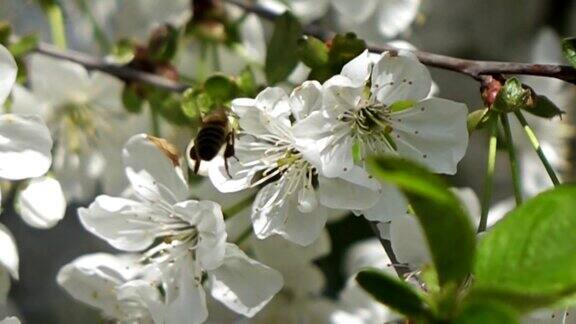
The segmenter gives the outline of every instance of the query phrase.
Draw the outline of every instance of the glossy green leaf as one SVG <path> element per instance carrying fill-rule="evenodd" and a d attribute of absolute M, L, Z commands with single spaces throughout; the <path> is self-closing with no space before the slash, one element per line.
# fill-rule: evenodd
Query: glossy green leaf
<path fill-rule="evenodd" d="M 303 63 L 308 66 L 312 68 L 316 68 L 325 66 L 328 64 L 329 56 L 329 50 L 326 44 L 320 40 L 314 37 L 310 36 L 303 36 L 298 42 L 298 54 Z"/>
<path fill-rule="evenodd" d="M 297 18 L 288 11 L 287 11 L 276 20 L 272 37 L 268 45 L 267 50 L 265 64 L 265 74 L 269 84 L 274 84 L 286 79 L 297 65 L 299 59 L 297 54 L 298 42 L 302 33 L 302 28 Z"/>
<path fill-rule="evenodd" d="M 125 85 L 122 94 L 122 101 L 125 108 L 128 112 L 134 113 L 138 113 L 142 111 L 143 103 L 143 99 L 137 91 L 137 87 L 133 85 Z"/>
<path fill-rule="evenodd" d="M 257 92 L 257 86 L 256 79 L 254 73 L 250 67 L 251 66 L 246 66 L 240 73 L 236 80 L 237 85 L 241 96 L 246 97 L 252 97 L 256 96 Z"/>
<path fill-rule="evenodd" d="M 207 79 L 204 84 L 204 91 L 211 97 L 213 101 L 220 104 L 231 100 L 236 97 L 238 90 L 236 83 L 226 76 L 222 75 L 214 75 Z"/>
<path fill-rule="evenodd" d="M 490 110 L 487 108 L 482 108 L 484 109 L 479 109 L 472 112 L 468 114 L 467 121 L 467 126 L 469 135 L 470 134 L 475 130 L 484 128 L 487 124 L 488 119 L 489 121 L 490 115 Z"/>
<path fill-rule="evenodd" d="M 398 312 L 412 318 L 419 318 L 429 316 L 429 311 L 425 302 L 413 287 L 402 281 L 397 278 L 394 278 L 388 274 L 378 269 L 368 269 L 362 271 L 357 274 L 356 279 L 360 286 L 377 300 Z"/>
<path fill-rule="evenodd" d="M 576 38 L 572 37 L 573 38 L 567 38 L 562 41 L 562 51 L 564 56 L 571 65 L 576 68 Z"/>
<path fill-rule="evenodd" d="M 331 66 L 334 73 L 339 73 L 344 65 L 354 58 L 362 53 L 367 47 L 365 40 L 360 39 L 353 33 L 348 33 L 346 34 L 339 34 L 334 37 L 332 41 L 329 56 L 329 61 Z"/>
<path fill-rule="evenodd" d="M 152 59 L 157 62 L 167 62 L 171 60 L 175 55 L 177 50 L 178 44 L 178 30 L 170 25 L 166 24 L 155 29 L 152 34 L 148 44 L 148 50 Z"/>
<path fill-rule="evenodd" d="M 529 200 L 511 212 L 488 232 L 480 242 L 475 265 L 475 288 L 477 294 L 492 295 L 504 300 L 530 301 L 532 307 L 547 305 L 576 292 L 576 241 L 572 232 L 576 225 L 576 186 L 561 186 L 543 193 Z"/>
<path fill-rule="evenodd" d="M 465 305 L 461 311 L 452 322 L 456 324 L 483 324 L 487 323 L 494 324 L 513 324 L 519 322 L 518 314 L 511 308 L 505 304 L 496 302 L 489 300 L 481 300 Z"/>
<path fill-rule="evenodd" d="M 529 107 L 525 109 L 528 112 L 537 116 L 545 118 L 552 118 L 557 116 L 561 116 L 564 112 L 549 99 L 545 96 L 541 95 L 535 96 L 535 103 L 533 107 Z"/>
<path fill-rule="evenodd" d="M 472 269 L 475 249 L 475 233 L 469 217 L 460 202 L 444 182 L 437 176 L 411 161 L 395 157 L 370 157 L 367 162 L 370 173 L 380 180 L 394 184 L 404 193 L 415 213 L 424 231 L 438 276 L 439 283 L 442 287 L 452 284 L 460 285 L 466 278 Z"/>

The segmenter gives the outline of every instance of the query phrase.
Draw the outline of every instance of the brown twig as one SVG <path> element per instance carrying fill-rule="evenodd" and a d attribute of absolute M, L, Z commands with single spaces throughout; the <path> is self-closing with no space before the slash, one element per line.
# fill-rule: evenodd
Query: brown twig
<path fill-rule="evenodd" d="M 576 85 L 576 69 L 569 66 L 561 65 L 487 61 L 463 59 L 417 50 L 413 52 L 422 63 L 428 66 L 452 71 L 466 75 L 480 81 L 484 80 L 487 76 L 500 74 L 523 75 L 529 75 L 556 78 Z M 102 59 L 78 52 L 69 50 L 64 51 L 46 43 L 40 43 L 34 52 L 80 64 L 90 70 L 98 70 L 115 76 L 124 80 L 136 81 L 146 83 L 156 87 L 176 92 L 182 92 L 187 89 L 189 85 L 171 80 L 160 76 L 134 69 L 126 66 L 108 62 Z M 241 0 L 224 0 L 227 2 L 268 20 L 274 20 L 278 18 L 277 14 L 257 4 L 250 4 Z M 313 24 L 304 27 L 305 33 L 328 41 L 335 33 L 325 30 Z M 374 52 L 397 51 L 398 49 L 390 45 L 369 45 L 369 49 Z"/>
<path fill-rule="evenodd" d="M 89 70 L 98 70 L 115 76 L 123 80 L 136 81 L 145 83 L 167 90 L 177 92 L 183 92 L 190 86 L 183 83 L 177 82 L 154 74 L 141 71 L 122 65 L 108 62 L 102 59 L 91 56 L 80 52 L 68 50 L 64 51 L 52 45 L 41 42 L 35 50 L 35 52 L 56 58 L 66 60 L 80 64 Z"/>
<path fill-rule="evenodd" d="M 484 76 L 499 74 L 528 75 L 557 78 L 576 85 L 576 69 L 565 65 L 543 64 L 518 63 L 514 62 L 501 62 L 464 59 L 422 51 L 414 50 L 413 52 L 424 65 L 452 71 L 467 75 L 477 80 L 481 81 Z M 241 0 L 224 0 L 227 2 L 269 20 L 277 19 L 278 15 L 259 5 L 255 4 L 249 4 Z M 334 34 L 333 32 L 324 30 L 317 26 L 312 24 L 304 27 L 304 32 L 308 34 L 324 40 L 329 40 Z M 368 48 L 373 52 L 396 51 L 399 49 L 390 45 L 377 45 L 369 44 Z"/>

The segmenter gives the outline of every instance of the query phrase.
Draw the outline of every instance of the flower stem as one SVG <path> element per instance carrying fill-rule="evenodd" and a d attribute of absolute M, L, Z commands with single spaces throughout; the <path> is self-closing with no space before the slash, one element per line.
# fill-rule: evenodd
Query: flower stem
<path fill-rule="evenodd" d="M 555 187 L 561 184 L 553 168 L 550 164 L 548 160 L 542 150 L 539 142 L 535 134 L 520 111 L 515 111 L 516 117 L 521 124 L 531 144 L 539 157 L 547 172 Z"/>
<path fill-rule="evenodd" d="M 511 132 L 511 130 L 507 114 L 504 113 L 500 115 L 500 119 L 503 127 L 506 139 L 506 143 L 510 165 L 514 190 L 516 205 L 522 204 L 521 180 L 519 176 L 518 166 L 518 162 Z"/>
<path fill-rule="evenodd" d="M 482 232 L 486 230 L 488 213 L 492 194 L 493 181 L 497 146 L 497 132 L 498 128 L 497 119 L 493 118 L 490 122 L 490 136 L 488 154 L 487 165 L 487 169 L 484 184 L 484 189 L 482 201 L 482 210 L 481 217 L 478 229 L 478 232 Z"/>
<path fill-rule="evenodd" d="M 52 0 L 42 0 L 41 5 L 47 17 L 51 31 L 51 35 L 53 43 L 57 46 L 62 49 L 67 49 L 67 43 L 65 25 L 63 15 L 60 5 L 56 1 Z"/>
<path fill-rule="evenodd" d="M 159 120 L 159 115 L 156 109 L 151 109 L 151 119 L 152 135 L 156 137 L 161 137 L 160 125 Z"/>
<path fill-rule="evenodd" d="M 221 64 L 219 55 L 218 50 L 218 45 L 216 44 L 212 44 L 211 46 L 210 44 L 212 55 L 212 61 L 213 67 L 215 71 L 213 72 L 217 72 L 221 71 Z"/>
<path fill-rule="evenodd" d="M 243 199 L 239 201 L 233 205 L 223 210 L 224 217 L 224 221 L 230 219 L 252 204 L 253 201 L 256 196 L 256 193 L 252 193 Z"/>

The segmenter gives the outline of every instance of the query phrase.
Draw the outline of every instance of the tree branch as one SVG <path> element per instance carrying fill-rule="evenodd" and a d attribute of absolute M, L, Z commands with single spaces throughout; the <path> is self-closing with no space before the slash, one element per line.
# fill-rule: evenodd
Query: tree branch
<path fill-rule="evenodd" d="M 529 75 L 556 78 L 576 85 L 576 69 L 565 65 L 518 63 L 512 62 L 501 62 L 464 59 L 417 50 L 413 52 L 422 63 L 428 66 L 452 71 L 469 76 L 480 81 L 489 75 L 500 74 Z M 136 81 L 149 84 L 156 87 L 175 92 L 182 92 L 187 89 L 189 85 L 125 66 L 108 62 L 103 59 L 94 57 L 83 53 L 69 50 L 64 51 L 50 44 L 40 43 L 35 52 L 56 58 L 71 61 L 82 65 L 90 70 L 98 70 L 115 76 L 123 80 Z M 241 0 L 223 0 L 233 5 L 271 21 L 277 19 L 279 15 L 257 4 L 250 4 Z M 304 27 L 305 34 L 311 35 L 326 41 L 333 37 L 334 32 L 323 29 L 316 25 L 312 24 Z M 379 53 L 385 51 L 396 52 L 398 49 L 390 45 L 369 45 L 369 50 Z"/>
<path fill-rule="evenodd" d="M 576 85 L 576 69 L 566 65 L 538 64 L 488 61 L 464 59 L 422 51 L 414 50 L 413 52 L 424 65 L 452 71 L 466 75 L 480 81 L 485 75 L 504 74 L 529 75 L 556 78 Z M 249 4 L 241 0 L 223 0 L 261 17 L 272 21 L 276 19 L 279 15 L 270 11 L 266 8 L 256 4 Z M 335 32 L 322 30 L 319 26 L 313 24 L 304 27 L 304 32 L 321 39 L 325 41 L 331 39 Z M 380 53 L 386 51 L 396 52 L 398 49 L 390 45 L 378 45 L 368 44 L 369 51 Z"/>
<path fill-rule="evenodd" d="M 68 50 L 64 51 L 52 45 L 41 42 L 35 50 L 35 52 L 39 53 L 59 59 L 67 60 L 73 62 L 83 65 L 87 70 L 98 70 L 115 76 L 123 80 L 136 81 L 146 83 L 156 87 L 175 92 L 184 92 L 189 86 L 189 85 L 171 80 L 154 74 L 141 71 L 122 65 L 111 63 L 99 58 L 75 51 Z"/>

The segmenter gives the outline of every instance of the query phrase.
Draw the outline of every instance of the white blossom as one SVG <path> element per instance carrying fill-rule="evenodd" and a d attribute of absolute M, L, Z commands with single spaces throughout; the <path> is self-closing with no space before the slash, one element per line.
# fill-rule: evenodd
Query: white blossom
<path fill-rule="evenodd" d="M 53 167 L 54 177 L 59 181 L 66 199 L 88 200 L 94 196 L 98 182 L 102 182 L 105 192 L 115 194 L 122 192 L 127 187 L 127 181 L 122 173 L 117 172 L 121 164 L 120 154 L 122 146 L 129 137 L 147 128 L 147 121 L 143 115 L 129 115 L 123 108 L 121 101 L 122 81 L 103 73 L 95 72 L 90 73 L 81 65 L 40 55 L 33 55 L 29 62 L 30 90 L 20 87 L 15 88 L 13 111 L 19 113 L 33 114 L 39 116 L 48 124 L 57 143 L 54 150 L 54 162 Z"/>
<path fill-rule="evenodd" d="M 281 88 L 266 88 L 254 99 L 245 98 L 237 99 L 232 102 L 232 110 L 237 115 L 241 131 L 235 146 L 237 161 L 233 159 L 228 160 L 231 178 L 226 170 L 222 159 L 216 160 L 210 168 L 209 175 L 216 188 L 223 192 L 232 192 L 264 185 L 257 195 L 252 208 L 252 219 L 255 234 L 260 238 L 265 238 L 273 234 L 278 234 L 293 242 L 303 245 L 311 244 L 319 235 L 327 220 L 327 209 L 321 205 L 325 199 L 339 202 L 330 207 L 349 209 L 360 209 L 368 202 L 374 202 L 377 196 L 375 183 L 366 177 L 362 178 L 351 177 L 350 181 L 339 179 L 328 179 L 319 174 L 315 163 L 317 154 L 314 147 L 308 143 L 297 144 L 293 135 L 291 117 L 298 120 L 308 111 L 314 108 L 312 100 L 297 103 L 302 93 L 308 91 L 308 86 L 317 90 L 317 83 L 307 83 L 294 91 L 290 97 Z"/>
<path fill-rule="evenodd" d="M 101 311 L 104 318 L 124 323 L 134 322 L 143 323 L 152 323 L 151 315 L 143 302 L 139 297 L 131 294 L 131 286 L 126 284 L 131 281 L 146 277 L 142 265 L 138 263 L 138 256 L 126 254 L 117 256 L 103 253 L 96 253 L 82 256 L 63 266 L 58 272 L 57 281 L 72 297 Z"/>
<path fill-rule="evenodd" d="M 330 6 L 334 8 L 336 13 L 335 18 L 339 29 L 356 32 L 363 36 L 367 35 L 377 34 L 376 40 L 390 39 L 407 30 L 416 18 L 420 7 L 420 0 L 359 0 L 355 1 L 343 0 L 291 0 L 287 1 L 279 0 L 259 0 L 259 3 L 269 10 L 277 13 L 281 13 L 287 10 L 291 10 L 303 23 L 310 23 L 320 19 L 328 14 Z M 373 29 L 376 33 L 372 33 Z"/>
<path fill-rule="evenodd" d="M 225 225 L 219 204 L 209 201 L 188 200 L 188 187 L 173 149 L 163 140 L 140 134 L 131 138 L 126 145 L 124 151 L 125 170 L 135 195 L 134 199 L 100 196 L 87 208 L 79 209 L 80 219 L 85 228 L 117 248 L 126 251 L 144 251 L 144 260 L 148 262 L 149 271 L 158 273 L 159 281 L 153 283 L 143 279 L 130 283 L 134 293 L 141 296 L 156 323 L 202 323 L 208 316 L 204 288 L 209 289 L 212 296 L 233 310 L 246 316 L 254 316 L 282 286 L 282 276 L 274 270 L 249 258 L 233 244 L 226 243 Z M 165 294 L 160 300 L 150 297 L 160 285 Z M 157 239 L 163 240 L 154 245 Z"/>
<path fill-rule="evenodd" d="M 252 240 L 254 251 L 257 258 L 281 272 L 285 281 L 284 287 L 272 300 L 269 305 L 253 318 L 249 323 L 273 323 L 286 324 L 309 323 L 327 323 L 333 314 L 338 311 L 334 303 L 322 295 L 325 283 L 324 273 L 312 262 L 330 252 L 330 240 L 327 232 L 323 231 L 317 240 L 305 247 L 290 242 L 278 235 L 271 236 L 263 240 Z"/>
<path fill-rule="evenodd" d="M 52 147 L 52 141 L 49 131 L 42 121 L 37 117 L 26 114 L 16 114 L 9 113 L 0 115 L 0 178 L 11 180 L 18 180 L 37 177 L 46 173 L 52 161 L 52 157 L 50 152 Z M 5 101 L 11 92 L 16 79 L 17 69 L 15 60 L 6 48 L 0 45 L 0 107 L 2 107 Z"/>
<path fill-rule="evenodd" d="M 345 273 L 348 277 L 344 289 L 340 292 L 338 300 L 338 305 L 342 312 L 359 323 L 370 324 L 384 323 L 400 319 L 399 315 L 395 313 L 385 306 L 377 301 L 362 288 L 358 284 L 355 279 L 358 272 L 367 267 L 377 268 L 384 271 L 391 276 L 396 277 L 396 274 L 390 260 L 378 239 L 374 238 L 358 242 L 352 245 L 347 252 L 345 258 Z M 343 324 L 348 322 L 335 317 L 332 323 Z"/>

